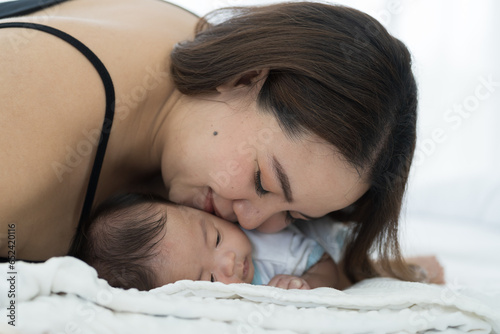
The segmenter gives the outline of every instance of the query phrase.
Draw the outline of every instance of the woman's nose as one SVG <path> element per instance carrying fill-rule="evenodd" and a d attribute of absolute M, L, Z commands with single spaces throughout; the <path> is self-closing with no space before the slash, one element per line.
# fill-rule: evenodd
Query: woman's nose
<path fill-rule="evenodd" d="M 264 212 L 262 212 L 261 208 L 255 206 L 248 200 L 234 200 L 233 203 L 233 210 L 237 217 L 239 224 L 244 228 L 249 230 L 257 228 L 265 219 Z"/>
<path fill-rule="evenodd" d="M 236 255 L 233 251 L 224 251 L 219 254 L 217 258 L 218 266 L 220 271 L 224 276 L 228 277 L 232 277 L 234 274 L 234 269 L 235 265 Z"/>
<path fill-rule="evenodd" d="M 249 230 L 256 229 L 269 233 L 278 231 L 286 227 L 285 214 L 282 212 L 278 211 L 277 206 L 273 206 L 274 210 L 272 208 L 255 206 L 248 200 L 235 200 L 233 203 L 233 210 L 237 217 L 239 224 L 244 228 Z"/>

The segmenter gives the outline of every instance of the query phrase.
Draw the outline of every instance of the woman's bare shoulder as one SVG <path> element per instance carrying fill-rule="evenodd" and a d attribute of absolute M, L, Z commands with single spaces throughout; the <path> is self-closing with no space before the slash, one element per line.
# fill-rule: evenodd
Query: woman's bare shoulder
<path fill-rule="evenodd" d="M 1 182 L 7 182 L 10 175 L 31 155 L 49 161 L 56 159 L 62 153 L 55 150 L 62 141 L 69 144 L 80 136 L 81 129 L 86 125 L 90 127 L 100 126 L 104 115 L 105 97 L 102 81 L 93 65 L 73 46 L 54 36 L 37 30 L 21 28 L 0 28 L 0 99 L 2 107 L 0 114 L 0 143 L 2 155 L 9 155 L 9 170 L 3 169 L 3 175 L 8 175 Z M 93 51 L 104 64 L 111 76 L 115 87 L 115 94 L 118 99 L 131 93 L 135 87 L 143 82 L 145 77 L 159 68 L 167 68 L 168 56 L 173 44 L 183 38 L 188 38 L 196 20 L 191 14 L 177 7 L 155 0 L 87 0 L 83 1 L 68 1 L 46 13 L 40 12 L 28 17 L 14 19 L 47 25 L 65 32 L 77 39 Z M 186 21 L 184 25 L 177 25 L 179 20 Z M 42 141 L 48 145 L 32 145 Z M 50 147 L 46 153 L 44 147 Z"/>
<path fill-rule="evenodd" d="M 19 222 L 18 233 L 27 241 L 35 224 L 44 223 L 47 230 L 58 224 L 64 224 L 69 228 L 73 226 L 58 220 L 62 217 L 69 222 L 73 219 L 80 203 L 75 200 L 80 194 L 90 160 L 92 148 L 78 166 L 72 166 L 72 173 L 65 178 L 61 178 L 61 169 L 65 164 L 70 150 L 76 148 L 84 129 L 99 127 L 102 122 L 105 100 L 102 84 L 98 75 L 90 63 L 64 42 L 41 32 L 24 29 L 1 29 L 0 40 L 0 103 L 0 158 L 2 165 L 0 176 L 0 197 L 7 200 L 0 201 L 1 224 Z M 23 38 L 24 44 L 12 44 L 17 38 Z M 71 184 L 76 189 L 68 193 Z M 56 215 L 55 211 L 60 209 L 61 213 Z"/>

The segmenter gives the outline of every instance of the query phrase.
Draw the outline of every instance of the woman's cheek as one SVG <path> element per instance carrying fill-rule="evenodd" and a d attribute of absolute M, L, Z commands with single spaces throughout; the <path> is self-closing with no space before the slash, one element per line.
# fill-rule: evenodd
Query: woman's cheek
<path fill-rule="evenodd" d="M 233 190 L 239 188 L 243 186 L 242 180 L 244 180 L 245 170 L 240 162 L 236 160 L 227 160 L 223 166 L 223 167 L 218 170 L 210 172 L 209 176 L 211 180 L 210 184 L 211 184 L 214 191 L 222 195 L 223 192 Z"/>

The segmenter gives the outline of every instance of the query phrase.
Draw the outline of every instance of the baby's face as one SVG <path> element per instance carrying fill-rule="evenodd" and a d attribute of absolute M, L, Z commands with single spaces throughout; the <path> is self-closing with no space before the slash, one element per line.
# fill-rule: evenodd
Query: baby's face
<path fill-rule="evenodd" d="M 215 216 L 199 210 L 187 207 L 167 204 L 157 204 L 161 210 L 165 210 L 166 214 L 165 236 L 157 245 L 160 252 L 153 261 L 153 270 L 155 271 L 159 286 L 185 279 L 192 280 L 215 281 L 226 283 L 251 283 L 254 273 L 254 268 L 251 255 L 252 247 L 248 238 L 237 225 L 221 219 Z"/>

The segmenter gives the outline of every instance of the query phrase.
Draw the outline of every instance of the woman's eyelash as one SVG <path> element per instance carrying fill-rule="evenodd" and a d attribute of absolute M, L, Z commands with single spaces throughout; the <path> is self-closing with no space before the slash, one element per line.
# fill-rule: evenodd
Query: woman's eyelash
<path fill-rule="evenodd" d="M 287 226 L 291 224 L 296 220 L 295 218 L 291 216 L 290 211 L 286 211 L 285 222 Z"/>
<path fill-rule="evenodd" d="M 255 188 L 258 195 L 258 196 L 262 196 L 268 193 L 268 191 L 263 188 L 261 181 L 261 173 L 259 169 L 255 174 Z"/>

